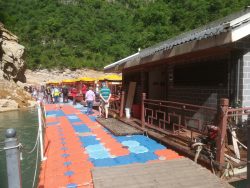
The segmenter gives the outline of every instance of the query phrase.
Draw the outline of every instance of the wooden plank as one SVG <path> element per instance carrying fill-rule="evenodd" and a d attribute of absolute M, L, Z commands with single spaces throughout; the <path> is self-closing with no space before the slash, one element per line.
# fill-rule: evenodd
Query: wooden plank
<path fill-rule="evenodd" d="M 236 157 L 238 160 L 238 164 L 240 161 L 240 154 L 238 145 L 236 137 L 236 134 L 234 130 L 231 131 L 233 144 L 235 155 L 236 153 Z"/>
<path fill-rule="evenodd" d="M 185 158 L 180 158 L 182 159 L 169 160 L 152 163 L 127 165 L 121 166 L 96 168 L 92 169 L 92 173 L 94 185 L 95 188 L 108 188 L 112 187 L 121 188 L 150 188 L 154 187 L 175 188 L 192 188 L 197 187 L 208 188 L 219 187 L 230 188 L 234 187 L 217 177 L 206 169 L 195 163 L 189 159 Z"/>
<path fill-rule="evenodd" d="M 129 108 L 131 110 L 134 98 L 135 90 L 136 86 L 136 82 L 130 82 L 129 84 L 129 88 L 128 92 L 127 97 L 125 108 Z"/>

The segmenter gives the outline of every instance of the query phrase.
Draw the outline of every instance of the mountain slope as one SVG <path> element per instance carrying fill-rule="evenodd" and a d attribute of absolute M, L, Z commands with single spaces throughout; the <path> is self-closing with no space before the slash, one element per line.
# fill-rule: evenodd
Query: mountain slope
<path fill-rule="evenodd" d="M 26 46 L 26 62 L 29 69 L 61 67 L 67 67 L 73 69 L 85 67 L 100 69 L 105 65 L 118 60 L 136 52 L 138 48 L 145 48 L 158 42 L 172 37 L 183 32 L 190 30 L 243 8 L 248 4 L 249 0 L 153 0 L 83 0 L 39 0 L 41 1 L 27 0 L 18 1 L 16 0 L 0 1 L 0 19 L 6 26 L 10 30 L 18 36 L 22 45 Z"/>

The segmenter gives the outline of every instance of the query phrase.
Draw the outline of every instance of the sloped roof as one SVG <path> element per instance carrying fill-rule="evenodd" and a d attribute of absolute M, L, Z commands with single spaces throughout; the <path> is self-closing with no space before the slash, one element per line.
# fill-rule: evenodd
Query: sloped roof
<path fill-rule="evenodd" d="M 236 28 L 241 26 L 245 24 L 246 23 L 250 22 L 250 8 L 248 8 L 244 10 L 230 15 L 219 20 L 212 22 L 209 24 L 180 35 L 165 41 L 159 43 L 155 45 L 145 49 L 133 55 L 127 57 L 123 59 L 104 67 L 104 71 L 106 71 L 113 68 L 118 65 L 120 65 L 133 60 L 138 59 L 144 58 L 154 54 L 160 51 L 170 50 L 176 46 L 193 41 L 198 40 L 207 39 L 212 37 L 217 36 L 223 33 L 229 32 Z M 250 31 L 248 31 L 249 33 L 250 35 Z"/>

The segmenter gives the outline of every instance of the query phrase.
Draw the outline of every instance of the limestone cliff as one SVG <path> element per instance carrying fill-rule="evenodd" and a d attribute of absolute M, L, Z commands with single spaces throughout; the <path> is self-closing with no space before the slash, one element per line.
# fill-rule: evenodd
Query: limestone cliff
<path fill-rule="evenodd" d="M 3 78 L 8 80 L 12 80 L 16 82 L 18 81 L 25 82 L 26 80 L 24 73 L 25 71 L 25 64 L 23 58 L 24 50 L 24 46 L 18 44 L 18 40 L 17 36 L 16 36 L 6 29 L 5 29 L 3 24 L 1 22 L 0 25 L 0 78 Z"/>
<path fill-rule="evenodd" d="M 30 94 L 24 91 L 24 83 L 20 83 L 27 81 L 24 74 L 25 68 L 25 63 L 23 59 L 24 47 L 18 43 L 18 38 L 13 34 L 6 29 L 4 27 L 2 23 L 0 23 L 0 112 L 4 111 L 13 110 L 20 108 L 25 108 L 31 106 L 32 102 L 32 98 L 31 98 Z"/>

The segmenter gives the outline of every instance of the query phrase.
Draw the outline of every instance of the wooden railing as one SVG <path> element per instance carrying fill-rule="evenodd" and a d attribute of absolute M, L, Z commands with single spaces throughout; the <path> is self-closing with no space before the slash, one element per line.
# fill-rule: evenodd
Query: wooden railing
<path fill-rule="evenodd" d="M 120 107 L 121 101 L 120 96 L 118 96 L 114 95 L 110 100 L 110 110 L 114 111 L 115 113 L 119 113 L 120 111 Z"/>
<path fill-rule="evenodd" d="M 123 90 L 120 96 L 114 95 L 112 97 L 110 101 L 110 110 L 114 112 L 120 116 L 121 117 L 123 116 L 124 106 L 124 101 L 125 93 Z"/>
<path fill-rule="evenodd" d="M 233 122 L 234 126 L 238 123 L 242 124 L 248 120 L 250 115 L 250 108 L 229 108 L 229 100 L 225 98 L 220 99 L 220 103 L 218 108 L 214 108 L 190 104 L 168 101 L 146 99 L 146 95 L 144 92 L 142 95 L 142 104 L 141 108 L 142 110 L 141 123 L 142 127 L 154 129 L 163 133 L 176 135 L 178 136 L 183 130 L 187 130 L 191 132 L 195 132 L 207 136 L 207 128 L 212 125 L 214 125 L 218 131 L 216 139 L 216 160 L 219 164 L 223 165 L 225 161 L 225 150 L 227 135 L 227 128 L 228 130 Z M 192 135 L 191 140 L 192 142 Z"/>
<path fill-rule="evenodd" d="M 217 147 L 217 152 L 216 160 L 220 162 L 222 164 L 224 163 L 225 147 L 227 143 L 226 140 L 227 131 L 228 129 L 231 133 L 232 141 L 233 142 L 234 152 L 236 156 L 233 157 L 235 161 L 239 160 L 240 158 L 240 152 L 238 147 L 238 143 L 239 141 L 236 134 L 234 129 L 238 127 L 238 126 L 242 127 L 244 123 L 248 123 L 249 119 L 250 112 L 250 108 L 249 107 L 239 108 L 229 108 L 229 103 L 228 99 L 221 99 L 220 104 L 221 111 L 220 113 L 220 117 L 221 117 L 219 125 L 218 124 L 219 129 L 219 133 L 216 145 Z M 245 150 L 246 149 L 248 147 L 244 146 Z"/>
<path fill-rule="evenodd" d="M 144 107 L 143 113 L 142 124 L 145 124 L 145 126 L 156 129 L 162 132 L 171 132 L 174 134 L 179 134 L 182 128 L 189 130 L 200 132 L 201 134 L 205 132 L 206 125 L 216 123 L 214 122 L 217 112 L 216 108 L 200 106 L 191 104 L 175 102 L 171 101 L 153 100 L 144 98 L 143 101 L 143 109 Z"/>
<path fill-rule="evenodd" d="M 244 118 L 249 120 L 250 112 L 250 108 L 229 108 L 229 100 L 224 98 L 220 99 L 220 103 L 217 108 L 196 105 L 184 103 L 169 101 L 146 99 L 146 95 L 147 94 L 143 93 L 141 103 L 141 124 L 142 128 L 146 129 L 148 128 L 156 130 L 162 133 L 167 135 L 171 134 L 177 137 L 183 137 L 183 133 L 187 132 L 192 135 L 188 136 L 189 142 L 193 143 L 193 133 L 203 136 L 208 136 L 208 127 L 215 126 L 217 131 L 217 137 L 215 138 L 216 144 L 216 161 L 222 166 L 225 162 L 225 151 L 227 135 L 227 130 L 232 124 L 242 123 Z M 117 113 L 121 117 L 123 116 L 124 106 L 124 99 L 125 93 L 123 92 L 120 98 L 115 97 L 110 103 L 110 109 Z"/>

